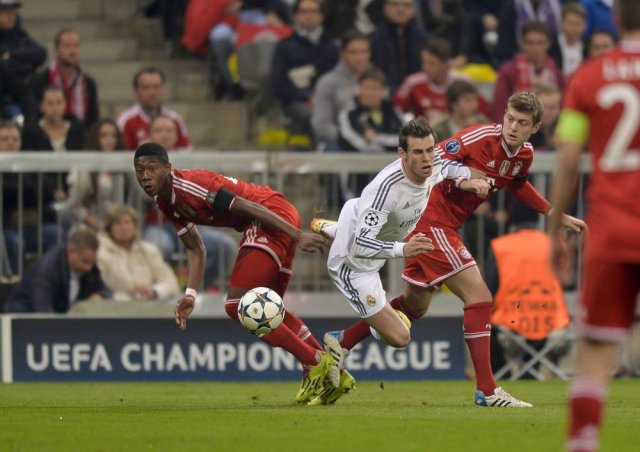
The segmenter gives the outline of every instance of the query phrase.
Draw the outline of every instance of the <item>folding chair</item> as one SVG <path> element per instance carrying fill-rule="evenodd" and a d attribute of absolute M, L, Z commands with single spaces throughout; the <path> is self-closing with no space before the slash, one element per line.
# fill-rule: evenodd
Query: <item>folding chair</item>
<path fill-rule="evenodd" d="M 535 367 L 538 363 L 546 367 L 556 377 L 566 381 L 569 377 L 566 372 L 548 358 L 548 355 L 556 348 L 563 347 L 568 343 L 574 340 L 574 333 L 570 327 L 565 328 L 552 331 L 547 337 L 544 345 L 539 351 L 531 345 L 526 338 L 514 331 L 501 325 L 494 325 L 498 332 L 520 348 L 525 353 L 523 361 L 518 363 L 508 362 L 499 370 L 493 375 L 497 379 L 501 379 L 511 370 L 510 381 L 518 380 L 528 373 L 541 382 L 547 378 Z"/>

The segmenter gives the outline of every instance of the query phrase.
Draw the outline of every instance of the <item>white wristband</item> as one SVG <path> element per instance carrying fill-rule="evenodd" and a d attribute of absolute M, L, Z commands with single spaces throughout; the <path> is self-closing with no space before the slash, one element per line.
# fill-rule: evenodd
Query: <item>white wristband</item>
<path fill-rule="evenodd" d="M 198 293 L 195 289 L 189 288 L 188 287 L 185 291 L 185 295 L 188 296 L 192 296 L 195 300 L 197 297 Z"/>

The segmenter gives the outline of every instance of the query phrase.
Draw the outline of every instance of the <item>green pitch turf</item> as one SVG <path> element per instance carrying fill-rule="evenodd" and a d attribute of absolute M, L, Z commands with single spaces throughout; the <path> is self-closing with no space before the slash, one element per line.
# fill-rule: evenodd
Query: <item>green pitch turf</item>
<path fill-rule="evenodd" d="M 504 383 L 505 388 L 513 394 L 533 403 L 534 409 L 488 409 L 472 406 L 474 387 L 471 382 L 359 382 L 356 391 L 344 397 L 335 406 L 321 407 L 295 406 L 291 401 L 297 389 L 296 383 L 132 383 L 16 384 L 0 385 L 0 451 L 336 451 L 340 452 L 357 451 L 561 451 L 564 439 L 566 383 L 557 381 L 541 383 L 531 381 Z M 640 380 L 621 380 L 612 383 L 602 441 L 602 451 L 640 450 Z"/>

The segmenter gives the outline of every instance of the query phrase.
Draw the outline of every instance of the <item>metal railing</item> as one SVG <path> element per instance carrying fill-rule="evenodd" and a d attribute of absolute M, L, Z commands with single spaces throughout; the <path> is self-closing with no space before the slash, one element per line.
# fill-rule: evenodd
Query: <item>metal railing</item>
<path fill-rule="evenodd" d="M 204 168 L 259 184 L 268 184 L 284 194 L 298 209 L 302 215 L 304 228 L 312 217 L 319 214 L 331 218 L 337 218 L 339 211 L 338 199 L 344 174 L 374 174 L 396 158 L 396 154 L 366 155 L 351 153 L 322 153 L 271 151 L 201 151 L 190 153 L 177 153 L 170 155 L 172 165 L 177 168 Z M 128 192 L 123 198 L 113 201 L 126 202 L 141 210 L 146 195 L 139 189 L 133 178 L 133 154 L 129 152 L 104 153 L 87 151 L 60 154 L 36 152 L 0 153 L 0 190 L 2 190 L 4 177 L 11 173 L 18 174 L 19 181 L 17 217 L 19 225 L 23 222 L 23 173 L 38 173 L 38 193 L 42 194 L 42 175 L 46 173 L 60 173 L 58 181 L 62 185 L 63 174 L 74 169 L 97 172 L 110 172 L 114 177 L 114 192 L 125 193 L 125 185 Z M 310 291 L 324 291 L 331 287 L 326 271 L 325 256 L 299 252 L 296 259 L 291 286 L 293 290 Z M 534 176 L 534 184 L 543 195 L 548 196 L 550 176 L 553 172 L 556 158 L 555 153 L 540 153 L 536 155 L 531 172 Z M 388 262 L 386 269 L 386 288 L 393 294 L 401 290 L 402 282 L 399 276 L 403 265 L 401 260 Z M 467 243 L 475 250 L 478 263 L 482 268 L 486 251 L 484 241 L 485 224 L 481 216 L 477 226 L 476 243 Z M 43 196 L 39 196 L 36 215 L 39 220 L 37 255 L 42 253 L 42 222 L 44 207 L 42 201 Z M 578 192 L 577 208 L 579 216 L 583 211 L 582 186 Z M 0 240 L 4 255 L 0 262 L 0 274 L 3 274 L 7 261 L 4 249 L 4 240 Z M 23 252 L 19 252 L 20 260 L 16 273 L 21 274 L 25 268 Z M 584 173 L 590 170 L 589 158 L 585 156 L 581 166 Z M 499 191 L 497 201 L 499 206 L 504 207 L 504 193 Z M 218 281 L 218 287 L 225 287 L 226 281 Z M 3 206 L 0 202 L 0 218 L 3 218 Z M 17 227 L 22 242 L 22 227 Z M 544 224 L 544 218 L 540 217 L 540 225 Z M 500 234 L 505 232 L 501 225 Z"/>

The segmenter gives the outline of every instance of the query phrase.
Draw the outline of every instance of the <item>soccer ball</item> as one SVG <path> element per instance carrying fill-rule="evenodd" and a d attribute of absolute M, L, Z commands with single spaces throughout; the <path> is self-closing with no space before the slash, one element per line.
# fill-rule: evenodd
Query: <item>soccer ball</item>
<path fill-rule="evenodd" d="M 264 287 L 257 287 L 246 292 L 240 300 L 238 307 L 238 313 L 239 319 L 244 328 L 256 335 L 262 335 L 270 333 L 278 327 L 284 319 L 285 311 L 284 305 L 280 296 L 274 290 Z"/>

